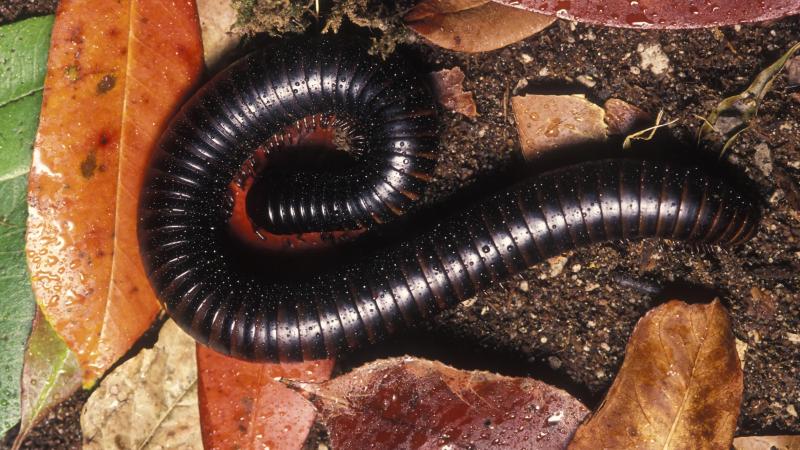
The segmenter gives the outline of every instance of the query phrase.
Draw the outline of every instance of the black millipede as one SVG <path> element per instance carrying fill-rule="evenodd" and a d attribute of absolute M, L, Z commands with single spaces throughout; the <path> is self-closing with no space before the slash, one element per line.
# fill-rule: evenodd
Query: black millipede
<path fill-rule="evenodd" d="M 700 169 L 675 163 L 622 159 L 588 162 L 552 171 L 519 183 L 435 224 L 430 230 L 360 256 L 356 261 L 314 273 L 298 281 L 276 280 L 242 271 L 238 257 L 225 246 L 226 227 L 231 213 L 230 185 L 247 165 L 256 148 L 307 122 L 345 126 L 359 150 L 357 163 L 343 172 L 284 178 L 248 193 L 245 206 L 253 226 L 278 234 L 377 227 L 404 214 L 423 191 L 435 168 L 437 145 L 436 109 L 423 81 L 401 63 L 376 60 L 358 48 L 330 41 L 316 41 L 273 51 L 259 50 L 241 59 L 202 87 L 180 110 L 164 132 L 151 160 L 140 200 L 139 242 L 148 277 L 169 315 L 196 340 L 228 355 L 255 361 L 287 361 L 328 357 L 375 342 L 402 328 L 409 327 L 545 259 L 574 248 L 610 240 L 653 237 L 732 246 L 751 238 L 758 226 L 758 208 L 727 182 Z M 258 264 L 281 266 L 281 256 L 271 255 Z"/>

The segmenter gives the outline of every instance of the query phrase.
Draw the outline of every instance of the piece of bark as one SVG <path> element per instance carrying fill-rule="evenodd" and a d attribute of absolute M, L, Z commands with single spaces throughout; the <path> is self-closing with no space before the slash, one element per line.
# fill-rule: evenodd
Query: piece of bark
<path fill-rule="evenodd" d="M 604 118 L 606 114 L 602 108 L 586 99 L 581 95 L 527 95 L 511 97 L 511 103 L 523 153 L 526 160 L 531 160 L 543 154 L 559 148 L 581 145 L 594 142 L 602 142 L 607 139 L 608 131 Z"/>

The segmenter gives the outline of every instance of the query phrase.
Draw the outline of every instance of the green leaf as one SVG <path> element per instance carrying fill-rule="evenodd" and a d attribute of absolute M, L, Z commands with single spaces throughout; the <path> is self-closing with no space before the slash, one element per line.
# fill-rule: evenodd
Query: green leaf
<path fill-rule="evenodd" d="M 81 371 L 76 357 L 45 319 L 41 311 L 37 309 L 25 354 L 25 361 L 22 380 L 21 418 L 20 429 L 14 444 L 15 449 L 19 447 L 35 424 L 55 405 L 66 399 L 81 386 Z"/>
<path fill-rule="evenodd" d="M 53 21 L 52 16 L 27 20 L 0 27 L 0 435 L 5 434 L 19 419 L 20 385 L 24 348 L 35 310 L 35 305 L 27 268 L 25 252 L 25 231 L 27 212 L 27 176 L 30 164 L 32 144 L 37 127 L 50 33 Z"/>

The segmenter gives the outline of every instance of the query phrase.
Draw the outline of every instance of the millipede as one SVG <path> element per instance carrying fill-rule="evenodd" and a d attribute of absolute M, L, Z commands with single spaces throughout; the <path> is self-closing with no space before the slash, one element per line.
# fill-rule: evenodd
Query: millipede
<path fill-rule="evenodd" d="M 543 260 L 574 248 L 605 241 L 654 237 L 727 246 L 739 244 L 755 234 L 759 219 L 758 207 L 730 183 L 699 168 L 671 162 L 624 159 L 590 161 L 550 171 L 522 181 L 438 221 L 430 229 L 363 254 L 352 261 L 294 280 L 266 277 L 242 269 L 241 260 L 226 246 L 232 207 L 231 186 L 257 171 L 256 151 L 262 161 L 272 158 L 276 147 L 290 147 L 293 134 L 325 128 L 343 136 L 336 145 L 349 147 L 356 162 L 345 170 L 256 182 L 246 196 L 246 211 L 254 229 L 276 234 L 375 229 L 406 214 L 421 196 L 435 169 L 438 143 L 436 107 L 423 79 L 397 59 L 386 62 L 367 55 L 363 48 L 333 40 L 319 40 L 252 52 L 213 78 L 185 103 L 165 130 L 150 161 L 139 204 L 139 240 L 145 268 L 156 293 L 169 315 L 198 341 L 222 353 L 253 361 L 293 361 L 329 357 L 379 341 L 386 336 L 414 325 Z M 280 256 L 266 255 L 257 264 L 281 266 Z"/>

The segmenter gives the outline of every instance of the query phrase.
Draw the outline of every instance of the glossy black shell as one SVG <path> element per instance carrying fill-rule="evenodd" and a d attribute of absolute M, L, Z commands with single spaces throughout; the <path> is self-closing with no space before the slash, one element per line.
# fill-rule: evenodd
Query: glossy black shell
<path fill-rule="evenodd" d="M 434 108 L 423 85 L 400 66 L 384 64 L 350 48 L 325 42 L 272 53 L 263 51 L 250 54 L 206 85 L 183 107 L 164 134 L 152 160 L 141 199 L 139 236 L 146 272 L 171 318 L 199 341 L 223 353 L 250 360 L 293 360 L 322 358 L 371 343 L 468 298 L 492 284 L 545 259 L 574 248 L 608 240 L 659 237 L 732 246 L 753 236 L 758 222 L 758 209 L 727 183 L 700 170 L 667 163 L 626 160 L 601 160 L 561 169 L 521 183 L 439 223 L 429 231 L 379 251 L 363 255 L 358 261 L 296 282 L 269 280 L 241 271 L 233 254 L 222 244 L 229 214 L 228 185 L 254 148 L 283 127 L 315 113 L 347 115 L 363 124 L 371 150 L 351 173 L 323 178 L 296 193 L 280 190 L 247 204 L 257 223 L 275 232 L 346 229 L 383 223 L 404 212 L 421 191 L 434 166 Z M 281 265 L 278 257 L 262 264 Z"/>

